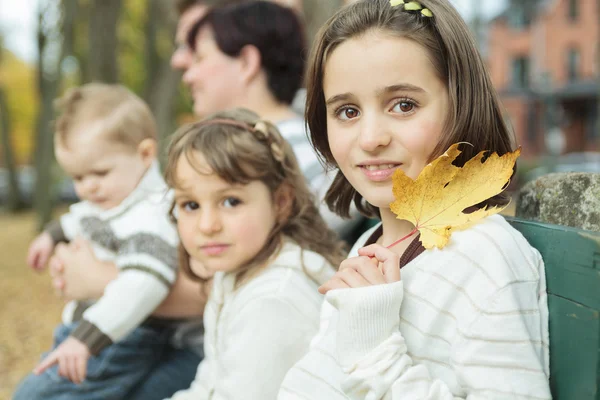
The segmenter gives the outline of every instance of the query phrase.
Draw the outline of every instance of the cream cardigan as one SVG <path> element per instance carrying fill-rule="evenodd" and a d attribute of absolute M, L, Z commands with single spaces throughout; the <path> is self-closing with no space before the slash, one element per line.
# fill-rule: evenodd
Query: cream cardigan
<path fill-rule="evenodd" d="M 307 351 L 311 338 L 316 334 L 319 323 L 319 311 L 324 297 L 317 292 L 318 286 L 328 280 L 335 273 L 332 267 L 321 255 L 308 251 L 302 251 L 298 245 L 287 241 L 278 255 L 265 270 L 238 289 L 234 287 L 234 274 L 216 273 L 213 288 L 204 313 L 205 335 L 205 357 L 199 366 L 196 377 L 190 389 L 176 393 L 171 400 L 219 400 L 223 399 L 258 400 L 274 399 L 286 373 Z"/>
<path fill-rule="evenodd" d="M 319 333 L 312 342 L 310 352 L 291 369 L 284 381 L 278 399 L 283 400 L 402 399 L 550 399 L 549 381 L 548 311 L 543 260 L 536 250 L 500 216 L 492 216 L 467 230 L 454 233 L 448 246 L 441 250 L 427 250 L 401 269 L 401 281 L 391 284 L 352 289 L 341 289 L 328 292 L 323 306 Z M 351 253 L 351 257 L 363 245 L 375 228 L 364 234 Z"/>

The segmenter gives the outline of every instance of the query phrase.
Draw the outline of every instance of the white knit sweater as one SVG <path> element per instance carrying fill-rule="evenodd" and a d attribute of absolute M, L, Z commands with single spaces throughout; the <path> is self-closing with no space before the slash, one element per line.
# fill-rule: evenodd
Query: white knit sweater
<path fill-rule="evenodd" d="M 282 400 L 301 399 L 317 400 L 360 399 L 550 399 L 549 378 L 548 314 L 543 260 L 536 250 L 500 216 L 491 216 L 468 230 L 454 233 L 445 249 L 425 251 L 401 270 L 401 281 L 392 284 L 329 291 L 323 306 L 319 334 L 312 340 L 310 352 L 290 370 L 283 383 L 278 398 Z M 360 238 L 350 254 L 354 256 L 374 230 L 374 227 Z"/>
<path fill-rule="evenodd" d="M 319 323 L 319 313 L 323 297 L 317 291 L 318 286 L 328 280 L 335 273 L 332 267 L 321 255 L 308 251 L 302 251 L 298 245 L 287 241 L 278 255 L 261 273 L 236 289 L 234 275 L 220 272 L 215 274 L 212 291 L 204 312 L 205 336 L 205 356 L 198 369 L 196 377 L 190 389 L 176 393 L 171 400 L 216 400 L 229 399 L 258 400 L 275 399 L 286 372 L 307 352 L 311 338 L 316 334 Z"/>

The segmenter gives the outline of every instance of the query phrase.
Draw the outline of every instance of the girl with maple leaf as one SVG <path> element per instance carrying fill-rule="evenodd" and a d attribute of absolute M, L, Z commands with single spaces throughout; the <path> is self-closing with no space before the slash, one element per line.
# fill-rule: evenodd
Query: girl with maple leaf
<path fill-rule="evenodd" d="M 176 191 L 173 211 L 182 245 L 180 259 L 182 269 L 189 276 L 205 283 L 212 275 L 212 287 L 204 313 L 205 338 L 203 359 L 198 368 L 196 377 L 190 388 L 173 394 L 171 400 L 222 399 L 274 399 L 285 374 L 308 350 L 309 342 L 317 331 L 322 297 L 316 289 L 335 273 L 333 266 L 343 260 L 342 244 L 321 216 L 289 143 L 285 141 L 273 124 L 259 120 L 257 114 L 242 108 L 215 114 L 197 123 L 184 126 L 174 136 L 170 145 L 166 171 L 166 182 Z"/>
<path fill-rule="evenodd" d="M 497 95 L 466 24 L 447 0 L 360 0 L 342 9 L 326 23 L 317 39 L 309 66 L 306 114 L 314 146 L 328 164 L 339 171 L 326 199 L 331 208 L 345 216 L 353 202 L 367 216 L 380 218 L 382 223 L 364 233 L 334 276 L 319 289 L 326 294 L 321 317 L 321 326 L 308 354 L 288 372 L 278 399 L 503 399 L 550 399 L 549 379 L 548 311 L 543 260 L 537 251 L 498 214 L 489 217 L 509 201 L 502 191 L 512 174 L 515 156 L 513 138 L 504 122 Z M 483 153 L 466 162 L 481 151 L 495 152 L 482 164 Z M 460 152 L 454 143 L 468 142 Z M 486 182 L 499 187 L 488 191 Z"/>

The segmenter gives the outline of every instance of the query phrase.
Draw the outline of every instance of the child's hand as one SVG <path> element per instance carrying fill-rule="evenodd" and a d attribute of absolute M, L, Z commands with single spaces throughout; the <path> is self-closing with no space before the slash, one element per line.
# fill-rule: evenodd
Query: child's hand
<path fill-rule="evenodd" d="M 52 252 L 54 248 L 54 242 L 52 238 L 49 233 L 43 232 L 33 241 L 29 248 L 27 259 L 27 264 L 32 268 L 39 271 L 44 269 Z"/>
<path fill-rule="evenodd" d="M 87 241 L 81 238 L 76 238 L 68 245 L 59 244 L 56 248 L 55 254 L 51 257 L 49 265 L 52 278 L 52 283 L 55 289 L 61 296 L 64 300 L 79 300 L 96 299 L 102 296 L 106 285 L 111 281 L 115 279 L 117 275 L 117 271 L 113 263 L 100 261 L 95 255 L 91 244 Z"/>
<path fill-rule="evenodd" d="M 359 256 L 347 259 L 342 262 L 338 271 L 331 279 L 320 287 L 319 292 L 323 294 L 327 293 L 329 290 L 345 288 L 355 288 L 396 282 L 400 280 L 399 256 L 389 249 L 377 244 L 373 244 L 358 250 Z"/>
<path fill-rule="evenodd" d="M 74 384 L 79 384 L 83 382 L 86 376 L 87 364 L 90 354 L 88 347 L 80 341 L 72 337 L 69 337 L 53 351 L 39 364 L 35 368 L 33 372 L 37 375 L 42 373 L 51 366 L 58 363 L 59 369 L 59 375 L 71 380 Z"/>

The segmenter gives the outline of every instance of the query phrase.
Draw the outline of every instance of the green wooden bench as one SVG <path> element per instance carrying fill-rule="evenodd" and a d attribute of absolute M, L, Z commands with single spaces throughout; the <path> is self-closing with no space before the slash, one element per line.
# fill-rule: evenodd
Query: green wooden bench
<path fill-rule="evenodd" d="M 598 390 L 600 376 L 600 233 L 593 232 L 562 226 L 546 224 L 512 218 L 507 218 L 512 225 L 523 234 L 530 244 L 540 252 L 545 262 L 549 305 L 550 355 L 550 381 L 553 398 L 560 400 L 600 400 Z"/>

